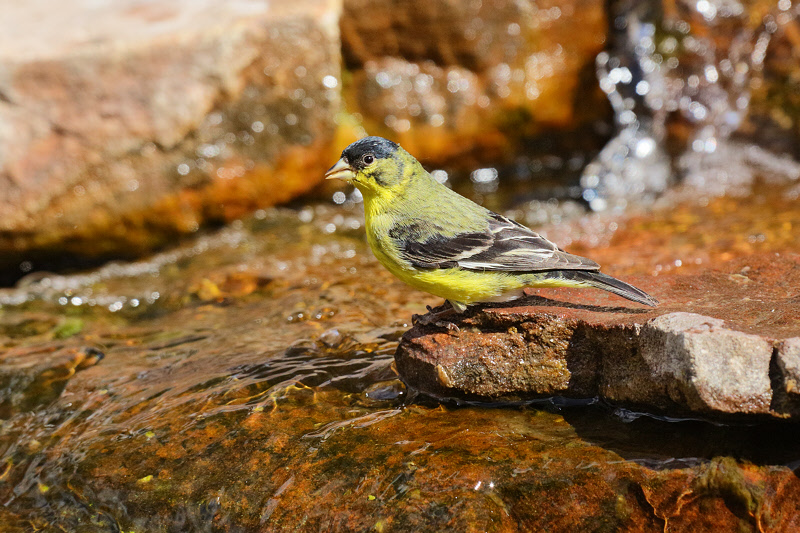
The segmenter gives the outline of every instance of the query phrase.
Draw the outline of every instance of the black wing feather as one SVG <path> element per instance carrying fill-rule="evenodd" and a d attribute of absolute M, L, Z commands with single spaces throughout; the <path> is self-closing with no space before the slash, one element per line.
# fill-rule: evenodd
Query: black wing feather
<path fill-rule="evenodd" d="M 460 267 L 465 270 L 486 271 L 525 272 L 554 270 L 599 270 L 599 265 L 590 260 L 564 252 L 551 242 L 521 224 L 492 212 L 484 232 L 465 232 L 449 238 L 437 232 L 423 240 L 422 236 L 431 232 L 421 232 L 422 224 L 414 224 L 392 228 L 389 233 L 400 250 L 402 256 L 416 268 L 433 269 Z"/>

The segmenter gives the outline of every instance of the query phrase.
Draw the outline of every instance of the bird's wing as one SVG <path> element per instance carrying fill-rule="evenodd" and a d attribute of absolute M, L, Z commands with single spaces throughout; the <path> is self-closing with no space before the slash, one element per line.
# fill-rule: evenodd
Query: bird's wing
<path fill-rule="evenodd" d="M 570 254 L 560 249 L 554 244 L 521 224 L 492 212 L 487 227 L 484 232 L 465 232 L 448 237 L 436 232 L 423 239 L 415 230 L 395 232 L 394 238 L 402 256 L 416 268 L 430 269 L 459 267 L 466 270 L 485 271 L 524 272 L 551 270 L 599 270 L 599 265 L 588 259 Z"/>

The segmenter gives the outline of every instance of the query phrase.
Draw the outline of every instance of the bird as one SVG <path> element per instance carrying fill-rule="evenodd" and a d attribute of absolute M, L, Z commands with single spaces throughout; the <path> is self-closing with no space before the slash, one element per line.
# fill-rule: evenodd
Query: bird
<path fill-rule="evenodd" d="M 462 196 L 434 179 L 413 156 L 393 141 L 381 137 L 369 136 L 352 143 L 343 150 L 341 157 L 325 174 L 325 179 L 341 179 L 354 185 L 363 197 L 367 241 L 378 261 L 398 278 L 415 288 L 445 299 L 450 303 L 451 312 L 463 313 L 471 305 L 489 302 L 508 302 L 524 296 L 524 289 L 546 287 L 590 287 L 604 290 L 638 303 L 655 307 L 659 302 L 644 291 L 599 271 L 600 266 L 592 260 L 568 253 L 539 234 L 511 219 L 490 210 Z"/>

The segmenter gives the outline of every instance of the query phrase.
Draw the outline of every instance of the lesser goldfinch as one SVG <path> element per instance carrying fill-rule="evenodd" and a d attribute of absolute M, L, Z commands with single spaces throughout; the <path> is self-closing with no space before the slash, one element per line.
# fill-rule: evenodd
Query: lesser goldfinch
<path fill-rule="evenodd" d="M 545 238 L 513 220 L 484 208 L 436 181 L 415 158 L 396 143 L 380 137 L 366 137 L 349 145 L 342 153 L 341 159 L 326 172 L 326 179 L 339 178 L 354 184 L 363 195 L 367 240 L 375 256 L 393 274 L 413 287 L 446 299 L 457 312 L 462 312 L 471 304 L 482 302 L 503 302 L 520 298 L 527 287 L 590 287 L 602 289 L 642 304 L 656 306 L 658 301 L 638 288 L 599 272 L 599 265 L 592 260 L 567 253 Z"/>

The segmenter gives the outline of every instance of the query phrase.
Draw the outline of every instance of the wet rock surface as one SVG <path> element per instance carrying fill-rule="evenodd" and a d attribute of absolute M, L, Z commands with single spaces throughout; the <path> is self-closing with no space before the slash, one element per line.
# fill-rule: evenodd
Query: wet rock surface
<path fill-rule="evenodd" d="M 289 200 L 319 183 L 333 153 L 334 117 L 339 110 L 339 72 L 338 9 L 331 2 L 311 0 L 273 4 L 245 2 L 219 4 L 178 0 L 162 3 L 126 1 L 105 5 L 85 1 L 59 5 L 42 0 L 7 7 L 0 23 L 0 185 L 0 269 L 17 268 L 24 259 L 37 263 L 48 256 L 75 254 L 83 257 L 134 256 L 210 222 L 229 221 L 261 207 Z"/>
<path fill-rule="evenodd" d="M 694 207 L 695 216 L 704 211 L 709 217 L 698 226 L 671 223 L 675 220 L 691 220 L 681 210 L 641 217 L 594 258 L 614 262 L 627 242 L 657 241 L 661 243 L 643 250 L 628 249 L 629 261 L 643 260 L 641 255 L 682 257 L 667 271 L 659 267 L 647 275 L 639 273 L 646 265 L 631 263 L 617 275 L 653 294 L 661 303 L 657 309 L 644 309 L 601 291 L 558 289 L 540 290 L 513 306 L 497 304 L 468 311 L 464 319 L 452 319 L 456 327 L 418 324 L 404 336 L 397 354 L 398 371 L 409 384 L 440 397 L 481 398 L 518 398 L 559 395 L 576 398 L 599 397 L 611 402 L 674 414 L 700 414 L 707 417 L 758 416 L 793 418 L 800 416 L 794 394 L 796 383 L 796 338 L 800 332 L 800 257 L 789 240 L 770 238 L 768 244 L 756 243 L 734 258 L 730 256 L 707 269 L 700 268 L 726 244 L 730 249 L 732 231 L 695 239 L 704 233 L 703 224 L 748 217 L 734 207 L 736 200 L 716 199 L 706 208 Z M 777 202 L 781 226 L 791 233 L 798 210 Z M 744 227 L 743 219 L 730 228 Z M 734 208 L 730 211 L 718 209 L 723 205 Z"/>
<path fill-rule="evenodd" d="M 480 162 L 508 159 L 521 139 L 548 131 L 575 130 L 595 120 L 608 118 L 609 109 L 593 75 L 594 56 L 604 47 L 607 29 L 604 3 L 593 0 L 558 2 L 519 2 L 504 0 L 458 3 L 444 1 L 399 2 L 379 0 L 352 0 L 345 2 L 341 25 L 344 61 L 353 78 L 345 96 L 349 106 L 363 116 L 365 127 L 372 133 L 392 137 L 417 156 L 435 163 L 457 163 L 465 154 Z"/>

